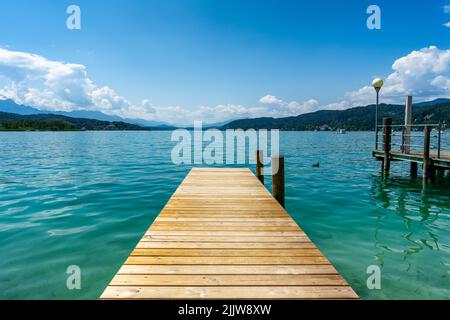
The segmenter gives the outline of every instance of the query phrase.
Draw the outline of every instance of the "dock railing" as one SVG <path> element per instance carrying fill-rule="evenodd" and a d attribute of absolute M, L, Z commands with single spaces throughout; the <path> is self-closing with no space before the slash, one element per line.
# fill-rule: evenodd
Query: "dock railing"
<path fill-rule="evenodd" d="M 393 125 L 385 121 L 383 125 L 379 125 L 377 129 L 376 150 L 382 151 L 388 148 L 390 152 L 394 152 L 404 154 L 423 154 L 424 156 L 431 153 L 435 154 L 439 159 L 441 156 L 443 126 L 441 123 L 435 124 L 424 124 L 402 125 Z M 384 145 L 386 142 L 390 144 L 389 146 Z M 378 141 L 382 141 L 379 145 Z"/>

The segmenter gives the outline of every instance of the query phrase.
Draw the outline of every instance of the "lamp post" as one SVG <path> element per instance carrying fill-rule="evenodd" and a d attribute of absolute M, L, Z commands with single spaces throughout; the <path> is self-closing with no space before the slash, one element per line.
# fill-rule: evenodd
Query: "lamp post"
<path fill-rule="evenodd" d="M 377 78 L 373 80 L 372 85 L 376 91 L 376 99 L 375 118 L 375 150 L 379 149 L 378 148 L 378 113 L 379 97 L 379 93 L 383 85 L 384 84 L 382 79 L 378 78 Z"/>

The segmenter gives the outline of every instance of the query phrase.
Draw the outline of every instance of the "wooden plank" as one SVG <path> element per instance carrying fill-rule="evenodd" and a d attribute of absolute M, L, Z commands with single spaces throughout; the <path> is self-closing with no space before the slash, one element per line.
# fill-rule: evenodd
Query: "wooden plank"
<path fill-rule="evenodd" d="M 145 265 L 150 264 L 171 265 L 169 264 L 186 265 L 213 265 L 217 264 L 222 265 L 222 264 L 249 265 L 291 265 L 314 264 L 329 264 L 328 260 L 323 256 L 301 257 L 242 257 L 238 256 L 234 257 L 223 257 L 219 256 L 207 257 L 186 257 L 172 256 L 168 257 L 158 256 L 131 256 L 126 260 L 125 264 Z"/>
<path fill-rule="evenodd" d="M 167 225 L 163 225 L 155 224 L 150 229 L 151 232 L 156 231 L 202 231 L 200 232 L 209 231 L 228 231 L 232 232 L 247 231 L 260 231 L 264 232 L 277 231 L 296 231 L 300 229 L 295 226 L 212 226 L 204 225 L 206 226 L 197 225 L 177 224 Z"/>
<path fill-rule="evenodd" d="M 232 236 L 204 236 L 176 235 L 146 235 L 142 238 L 141 243 L 148 242 L 156 241 L 161 242 L 194 242 L 215 243 L 219 242 L 238 243 L 253 243 L 251 242 L 266 243 L 278 242 L 287 243 L 294 243 L 303 242 L 310 243 L 310 240 L 306 236 L 302 235 L 287 237 L 256 236 L 251 236 L 243 237 L 231 235 Z"/>
<path fill-rule="evenodd" d="M 219 231 L 205 230 L 153 230 L 149 229 L 145 235 L 152 236 L 160 236 L 164 235 L 171 236 L 202 236 L 213 237 L 224 236 L 251 237 L 259 237 L 263 236 L 276 237 L 293 237 L 298 236 L 302 233 L 299 228 L 297 232 L 291 231 L 259 231 L 251 230 L 253 231 L 241 230 L 223 230 Z"/>
<path fill-rule="evenodd" d="M 101 299 L 354 299 L 359 298 L 342 277 L 283 208 L 248 169 L 193 169 L 183 182 L 137 245 L 104 292 Z"/>
<path fill-rule="evenodd" d="M 325 265 L 244 265 L 189 265 L 123 265 L 117 274 L 139 274 L 143 275 L 160 274 L 195 275 L 224 275 L 239 274 L 243 275 L 260 274 L 272 275 L 283 274 L 322 274 L 326 275 L 331 274 L 339 274 L 332 265 L 329 264 Z"/>
<path fill-rule="evenodd" d="M 172 221 L 181 222 L 222 222 L 220 223 L 227 222 L 244 222 L 242 223 L 250 222 L 251 224 L 256 223 L 270 223 L 289 222 L 289 225 L 293 223 L 291 219 L 287 217 L 285 218 L 250 218 L 234 217 L 230 218 L 218 217 L 204 217 L 206 218 L 192 217 L 194 218 L 180 216 L 178 217 L 167 217 L 160 215 L 157 222 L 174 222 Z"/>
<path fill-rule="evenodd" d="M 346 286 L 277 286 L 219 287 L 155 287 L 133 286 L 109 286 L 105 291 L 103 297 L 110 299 L 358 299 L 358 297 L 350 287 Z"/>
<path fill-rule="evenodd" d="M 199 242 L 165 241 L 140 241 L 136 247 L 140 249 L 153 248 L 172 248 L 195 249 L 296 249 L 315 248 L 314 244 L 307 242 L 283 242 L 279 243 L 267 242 L 207 242 Z"/>
<path fill-rule="evenodd" d="M 180 257 L 295 257 L 318 256 L 322 256 L 321 252 L 316 248 L 296 249 L 218 249 L 184 249 L 186 248 L 178 249 L 176 248 L 172 249 L 136 248 L 131 254 L 131 256 L 156 256 L 163 257 L 167 256 Z"/>
<path fill-rule="evenodd" d="M 346 282 L 338 275 L 313 275 L 309 274 L 295 275 L 290 274 L 276 275 L 271 274 L 269 275 L 181 275 L 125 275 L 119 274 L 115 276 L 110 285 L 117 286 L 347 286 Z"/>

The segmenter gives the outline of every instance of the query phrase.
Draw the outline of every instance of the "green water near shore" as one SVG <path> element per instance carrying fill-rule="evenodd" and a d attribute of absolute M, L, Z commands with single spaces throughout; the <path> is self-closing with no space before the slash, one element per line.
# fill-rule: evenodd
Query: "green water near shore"
<path fill-rule="evenodd" d="M 170 132 L 0 132 L 0 299 L 96 299 L 100 294 L 191 167 L 173 165 L 170 156 L 174 144 L 170 139 Z M 286 208 L 363 299 L 450 299 L 450 180 L 442 179 L 424 186 L 421 179 L 409 179 L 407 163 L 394 163 L 390 179 L 382 179 L 379 173 L 379 164 L 371 159 L 373 133 L 350 133 L 341 136 L 331 132 L 282 132 L 280 136 L 281 152 L 286 158 Z M 77 264 L 82 270 L 82 289 L 71 291 L 66 288 L 66 267 Z M 381 268 L 381 290 L 368 290 L 366 268 L 374 264 Z M 312 168 L 312 163 L 321 163 L 320 168 Z M 270 186 L 270 178 L 265 185 Z"/>

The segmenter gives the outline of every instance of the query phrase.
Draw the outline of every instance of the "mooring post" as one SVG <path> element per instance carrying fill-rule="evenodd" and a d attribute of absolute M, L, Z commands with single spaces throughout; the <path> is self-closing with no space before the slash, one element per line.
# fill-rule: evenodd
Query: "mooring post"
<path fill-rule="evenodd" d="M 424 140 L 423 161 L 423 179 L 426 180 L 430 179 L 431 175 L 430 160 L 430 143 L 431 127 L 429 126 L 425 126 L 424 129 Z"/>
<path fill-rule="evenodd" d="M 272 157 L 272 194 L 277 201 L 284 207 L 285 205 L 285 187 L 284 164 L 284 157 L 280 156 Z"/>
<path fill-rule="evenodd" d="M 383 149 L 384 153 L 383 166 L 383 174 L 389 174 L 390 168 L 390 154 L 391 146 L 392 118 L 383 118 Z"/>
<path fill-rule="evenodd" d="M 411 137 L 412 113 L 413 101 L 413 97 L 411 96 L 407 96 L 406 100 L 405 113 L 405 124 L 403 133 L 402 152 L 408 154 L 410 153 Z"/>
<path fill-rule="evenodd" d="M 263 185 L 264 184 L 264 180 L 263 167 L 264 167 L 263 162 L 263 150 L 257 150 L 256 153 L 256 176 L 260 181 Z"/>

